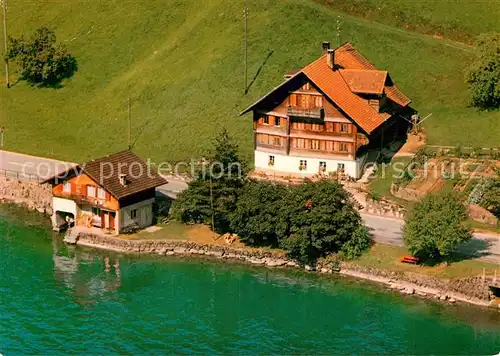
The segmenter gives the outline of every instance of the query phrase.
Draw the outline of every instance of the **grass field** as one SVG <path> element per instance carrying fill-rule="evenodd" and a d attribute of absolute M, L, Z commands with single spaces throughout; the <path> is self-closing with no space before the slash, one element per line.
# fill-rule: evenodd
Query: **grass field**
<path fill-rule="evenodd" d="M 385 166 L 380 164 L 380 169 L 376 172 L 370 183 L 369 188 L 373 195 L 397 201 L 405 204 L 409 203 L 392 195 L 390 191 L 391 186 L 395 179 L 401 172 L 411 160 L 411 157 L 397 157 L 393 158 L 391 162 Z"/>
<path fill-rule="evenodd" d="M 498 20 L 500 16 L 500 0 L 421 0 L 415 1 L 387 0 L 363 0 L 359 1 L 345 0 L 314 0 L 319 3 L 324 4 L 330 8 L 357 16 L 373 20 L 393 26 L 407 29 L 417 32 L 435 36 L 440 36 L 466 43 L 472 42 L 474 37 L 481 33 L 494 31 L 498 31 Z"/>
<path fill-rule="evenodd" d="M 368 252 L 362 255 L 360 259 L 356 260 L 355 263 L 362 266 L 389 270 L 404 271 L 412 272 L 435 276 L 439 278 L 459 278 L 482 275 L 484 267 L 486 275 L 493 276 L 495 272 L 500 273 L 499 266 L 492 263 L 485 262 L 478 260 L 468 260 L 466 259 L 446 265 L 442 264 L 435 266 L 429 266 L 405 264 L 399 261 L 402 256 L 408 255 L 408 251 L 406 248 L 380 244 L 375 244 Z"/>
<path fill-rule="evenodd" d="M 157 160 L 179 161 L 202 156 L 213 134 L 224 126 L 238 138 L 244 156 L 250 159 L 252 146 L 252 127 L 248 117 L 241 118 L 237 116 L 241 110 L 281 82 L 285 71 L 304 66 L 319 55 L 321 40 L 335 40 L 337 12 L 310 0 L 290 0 L 279 2 L 263 0 L 249 0 L 249 82 L 260 71 L 248 93 L 244 95 L 243 66 L 243 0 L 211 0 L 200 4 L 198 0 L 102 1 L 75 2 L 42 0 L 38 1 L 19 0 L 10 2 L 8 10 L 8 27 L 12 36 L 27 33 L 42 25 L 54 26 L 59 39 L 65 42 L 78 61 L 80 70 L 59 89 L 34 89 L 21 82 L 7 90 L 3 85 L 0 90 L 0 126 L 5 126 L 5 149 L 75 161 L 80 161 L 127 147 L 127 98 L 131 97 L 132 107 L 134 149 L 138 154 Z M 413 105 L 423 116 L 434 113 L 425 123 L 429 144 L 473 146 L 499 146 L 500 112 L 480 113 L 466 105 L 467 91 L 463 79 L 463 71 L 473 58 L 471 47 L 344 15 L 342 28 L 342 41 L 349 40 L 380 69 L 388 69 L 396 82 L 413 101 Z M 495 13 L 479 7 L 473 11 L 482 12 L 487 18 Z"/>

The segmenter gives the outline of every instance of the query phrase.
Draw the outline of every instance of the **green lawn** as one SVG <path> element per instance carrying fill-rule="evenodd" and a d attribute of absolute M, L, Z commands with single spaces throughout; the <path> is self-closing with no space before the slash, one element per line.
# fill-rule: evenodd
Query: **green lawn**
<path fill-rule="evenodd" d="M 413 31 L 435 36 L 441 36 L 461 42 L 470 43 L 474 37 L 481 33 L 494 31 L 498 31 L 498 20 L 500 16 L 500 1 L 494 0 L 473 1 L 469 0 L 424 0 L 412 1 L 390 0 L 314 0 L 319 3 L 324 4 L 330 8 L 357 16 L 373 20 L 393 26 L 408 29 Z"/>
<path fill-rule="evenodd" d="M 399 157 L 391 159 L 393 160 L 390 163 L 385 165 L 377 165 L 378 168 L 369 186 L 371 192 L 374 196 L 385 197 L 391 200 L 395 200 L 407 204 L 408 202 L 402 200 L 394 196 L 390 193 L 390 188 L 395 179 L 411 160 L 411 157 Z"/>
<path fill-rule="evenodd" d="M 241 110 L 281 82 L 286 71 L 306 65 L 319 55 L 321 40 L 335 40 L 337 12 L 310 0 L 291 0 L 280 2 L 249 0 L 249 81 L 261 69 L 248 94 L 244 96 L 243 67 L 243 0 L 209 0 L 202 5 L 196 0 L 175 1 L 153 0 L 136 2 L 111 0 L 78 2 L 38 0 L 10 1 L 8 9 L 8 28 L 12 35 L 27 33 L 42 25 L 53 26 L 60 40 L 64 41 L 78 60 L 80 70 L 59 89 L 34 89 L 21 82 L 8 90 L 0 86 L 0 126 L 6 126 L 5 149 L 75 161 L 81 161 L 127 147 L 127 97 L 132 99 L 133 134 L 136 152 L 155 160 L 180 161 L 203 155 L 211 137 L 223 126 L 237 137 L 245 157 L 250 158 L 252 149 L 252 126 L 248 117 L 241 118 L 237 116 Z M 429 144 L 499 146 L 500 112 L 480 113 L 466 105 L 467 92 L 462 73 L 474 56 L 470 47 L 345 15 L 342 27 L 342 41 L 349 40 L 380 69 L 388 69 L 396 82 L 413 101 L 413 105 L 423 116 L 434 113 L 425 123 Z M 473 10 L 489 17 L 495 12 L 478 6 Z"/>
<path fill-rule="evenodd" d="M 427 266 L 406 264 L 399 261 L 401 257 L 409 254 L 406 248 L 380 244 L 375 244 L 372 248 L 353 263 L 366 267 L 383 269 L 397 271 L 404 271 L 420 273 L 435 276 L 441 278 L 460 278 L 472 276 L 482 275 L 484 267 L 486 275 L 494 275 L 495 271 L 500 272 L 499 266 L 492 263 L 484 262 L 477 260 L 464 260 L 452 263 L 448 265 L 443 264 L 431 267 Z"/>

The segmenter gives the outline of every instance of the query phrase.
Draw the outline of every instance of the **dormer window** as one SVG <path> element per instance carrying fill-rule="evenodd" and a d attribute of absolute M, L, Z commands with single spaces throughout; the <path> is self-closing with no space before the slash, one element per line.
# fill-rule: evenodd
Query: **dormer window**
<path fill-rule="evenodd" d="M 348 133 L 349 129 L 349 124 L 341 124 L 340 127 L 340 132 L 343 133 Z"/>
<path fill-rule="evenodd" d="M 275 126 L 280 126 L 280 118 L 279 117 L 275 117 Z"/>
<path fill-rule="evenodd" d="M 268 125 L 269 125 L 269 118 L 267 115 L 263 117 L 263 124 Z"/>

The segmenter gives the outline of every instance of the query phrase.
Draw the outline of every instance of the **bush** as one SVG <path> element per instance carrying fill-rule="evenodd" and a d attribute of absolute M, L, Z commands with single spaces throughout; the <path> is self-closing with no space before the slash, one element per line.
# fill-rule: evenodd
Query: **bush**
<path fill-rule="evenodd" d="M 480 35 L 477 39 L 476 44 L 476 59 L 467 70 L 466 75 L 466 80 L 469 86 L 471 96 L 470 105 L 483 109 L 500 108 L 500 33 L 490 33 Z"/>
<path fill-rule="evenodd" d="M 284 185 L 271 183 L 264 181 L 248 181 L 243 188 L 238 197 L 235 210 L 230 217 L 230 224 L 231 230 L 239 236 L 241 241 L 248 245 L 257 246 L 271 246 L 276 247 L 279 241 L 283 237 L 278 235 L 278 231 L 284 231 L 285 229 L 282 225 L 284 222 L 279 212 L 284 201 L 284 197 L 287 193 L 287 189 Z"/>
<path fill-rule="evenodd" d="M 471 239 L 472 235 L 471 230 L 463 225 L 468 216 L 465 206 L 451 193 L 435 195 L 429 195 L 413 205 L 406 216 L 403 234 L 405 243 L 411 254 L 424 260 L 438 260 L 449 255 L 456 246 Z"/>
<path fill-rule="evenodd" d="M 280 242 L 280 246 L 287 251 L 288 255 L 303 264 L 312 263 L 317 259 L 333 252 L 341 251 L 349 258 L 357 257 L 367 247 L 366 240 L 370 238 L 362 223 L 361 217 L 349 202 L 349 197 L 346 191 L 336 182 L 324 180 L 312 183 L 308 182 L 301 185 L 292 187 L 287 195 L 280 211 L 283 223 L 279 227 L 278 236 L 284 237 Z"/>
<path fill-rule="evenodd" d="M 56 36 L 53 30 L 43 27 L 35 31 L 31 38 L 27 39 L 22 36 L 18 39 L 9 37 L 10 47 L 7 57 L 17 62 L 21 68 L 21 79 L 28 81 L 32 85 L 52 86 L 60 83 L 64 78 L 71 77 L 77 69 L 77 61 L 66 49 L 63 45 L 56 45 Z"/>

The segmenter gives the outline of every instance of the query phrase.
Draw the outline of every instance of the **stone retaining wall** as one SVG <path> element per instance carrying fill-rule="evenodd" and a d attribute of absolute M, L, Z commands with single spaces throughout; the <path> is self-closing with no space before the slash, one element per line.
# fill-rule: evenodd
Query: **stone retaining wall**
<path fill-rule="evenodd" d="M 300 268 L 299 264 L 289 258 L 280 250 L 243 249 L 226 246 L 203 244 L 182 240 L 127 240 L 115 237 L 99 236 L 83 233 L 79 233 L 77 237 L 77 245 L 87 246 L 129 253 L 138 253 L 155 254 L 167 256 L 208 256 L 213 258 L 239 260 L 243 262 L 271 267 L 291 267 Z M 451 280 L 446 280 L 410 272 L 382 270 L 374 268 L 368 268 L 358 265 L 354 262 L 340 262 L 340 268 L 343 274 L 358 277 L 363 274 L 373 281 L 388 285 L 399 283 L 410 285 L 417 290 L 415 294 L 421 296 L 426 294 L 419 293 L 418 288 L 431 288 L 438 291 L 434 296 L 441 296 L 441 300 L 453 300 L 445 296 L 454 294 L 460 300 L 479 305 L 487 305 L 493 297 L 488 287 L 488 281 L 483 281 L 482 277 L 473 277 Z M 315 267 L 307 266 L 302 267 L 309 271 L 315 270 L 319 273 L 331 274 L 339 270 L 331 263 L 321 259 Z"/>
<path fill-rule="evenodd" d="M 354 271 L 387 278 L 399 281 L 406 282 L 419 286 L 427 288 L 439 289 L 444 293 L 458 293 L 473 299 L 478 299 L 484 301 L 489 301 L 493 299 L 493 295 L 489 288 L 490 280 L 483 280 L 482 276 L 477 276 L 458 279 L 442 279 L 434 277 L 411 272 L 380 270 L 381 269 L 363 267 L 351 262 L 346 262 L 341 264 L 343 268 L 347 268 Z"/>
<path fill-rule="evenodd" d="M 15 179 L 3 177 L 0 177 L 0 202 L 3 201 L 11 202 L 16 204 L 23 205 L 33 210 L 37 210 L 42 213 L 49 215 L 52 215 L 52 194 L 50 185 L 41 185 L 37 182 L 33 181 L 23 181 Z"/>
<path fill-rule="evenodd" d="M 204 255 L 219 258 L 232 259 L 245 261 L 253 264 L 274 267 L 284 266 L 291 267 L 298 267 L 297 263 L 289 259 L 280 251 L 276 251 L 252 249 L 239 249 L 228 246 L 210 245 L 205 245 L 183 240 L 128 240 L 112 237 L 98 236 L 91 234 L 79 233 L 77 237 L 77 245 L 92 246 L 124 252 L 135 253 L 143 253 L 165 255 Z"/>

